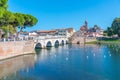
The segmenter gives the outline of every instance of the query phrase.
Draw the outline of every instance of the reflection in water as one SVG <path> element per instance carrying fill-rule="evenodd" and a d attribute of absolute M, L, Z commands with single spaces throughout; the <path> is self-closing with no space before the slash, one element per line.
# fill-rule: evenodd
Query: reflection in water
<path fill-rule="evenodd" d="M 23 70 L 28 70 L 29 67 L 34 67 L 34 55 L 23 55 L 25 56 L 14 57 L 16 58 L 5 60 L 0 62 L 0 80 L 2 80 L 6 79 L 7 80 L 8 79 L 9 80 L 8 76 L 14 76 L 12 75 L 16 76 L 17 72 L 22 69 Z"/>
<path fill-rule="evenodd" d="M 109 49 L 110 50 L 109 53 L 111 52 L 111 54 L 115 54 L 113 53 L 119 54 L 120 50 L 120 44 L 118 43 L 119 44 L 115 43 L 117 44 L 106 44 L 106 45 Z"/>
<path fill-rule="evenodd" d="M 118 50 L 120 46 L 119 45 L 111 44 L 113 45 L 106 44 L 104 45 L 68 45 L 60 46 L 57 48 L 53 47 L 45 49 L 41 49 L 36 50 L 36 56 L 31 59 L 27 58 L 24 59 L 28 60 L 28 62 L 21 60 L 24 62 L 19 61 L 19 59 L 15 61 L 17 65 L 14 65 L 14 68 L 17 67 L 19 68 L 17 70 L 13 70 L 13 72 L 8 75 L 5 77 L 1 76 L 5 79 L 3 80 L 120 80 L 120 54 L 119 50 Z M 30 65 L 25 66 L 26 63 L 27 65 L 29 61 L 33 63 Z M 20 64 L 17 63 L 20 62 L 23 66 L 22 65 L 19 69 Z M 0 68 L 1 70 L 5 70 L 1 68 Z M 35 63 L 34 61 L 35 59 Z M 6 73 L 5 71 L 4 73 Z M 8 61 L 9 63 L 9 60 Z"/>

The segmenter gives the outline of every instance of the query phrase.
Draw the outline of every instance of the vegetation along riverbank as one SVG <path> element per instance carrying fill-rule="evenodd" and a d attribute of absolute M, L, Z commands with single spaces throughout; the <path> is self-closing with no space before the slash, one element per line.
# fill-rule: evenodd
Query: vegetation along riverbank
<path fill-rule="evenodd" d="M 86 44 L 99 44 L 112 43 L 120 43 L 120 39 L 118 38 L 105 38 L 101 40 L 92 41 L 90 42 L 86 42 Z"/>

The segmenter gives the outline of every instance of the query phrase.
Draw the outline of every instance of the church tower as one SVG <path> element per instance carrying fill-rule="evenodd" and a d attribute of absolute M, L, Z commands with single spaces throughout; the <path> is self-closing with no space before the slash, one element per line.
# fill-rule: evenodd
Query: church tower
<path fill-rule="evenodd" d="M 88 32 L 88 23 L 89 22 L 85 21 L 84 25 L 80 27 L 80 31 L 84 32 Z"/>
<path fill-rule="evenodd" d="M 85 25 L 88 29 L 88 23 L 85 19 Z"/>

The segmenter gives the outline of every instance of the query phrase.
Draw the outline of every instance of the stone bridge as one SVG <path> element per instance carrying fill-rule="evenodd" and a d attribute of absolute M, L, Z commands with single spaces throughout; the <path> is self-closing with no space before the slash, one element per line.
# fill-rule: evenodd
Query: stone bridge
<path fill-rule="evenodd" d="M 68 38 L 64 37 L 54 36 L 47 36 L 45 37 L 38 37 L 34 39 L 34 47 L 37 48 L 43 48 L 56 46 L 63 45 L 67 43 L 68 43 Z"/>

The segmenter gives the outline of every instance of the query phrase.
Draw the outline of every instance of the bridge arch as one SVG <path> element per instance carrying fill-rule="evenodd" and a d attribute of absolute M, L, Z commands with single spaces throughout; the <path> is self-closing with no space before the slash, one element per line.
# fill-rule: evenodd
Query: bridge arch
<path fill-rule="evenodd" d="M 46 47 L 52 47 L 52 42 L 50 41 L 48 41 L 46 45 Z"/>
<path fill-rule="evenodd" d="M 61 45 L 64 45 L 65 43 L 65 41 L 63 39 L 61 42 Z"/>
<path fill-rule="evenodd" d="M 42 44 L 41 43 L 37 43 L 35 46 L 35 49 L 41 49 L 42 48 Z"/>
<path fill-rule="evenodd" d="M 56 40 L 54 44 L 54 46 L 59 46 L 59 44 L 60 44 L 58 40 Z"/>
<path fill-rule="evenodd" d="M 70 41 L 66 40 L 66 44 L 69 44 L 69 42 Z"/>

